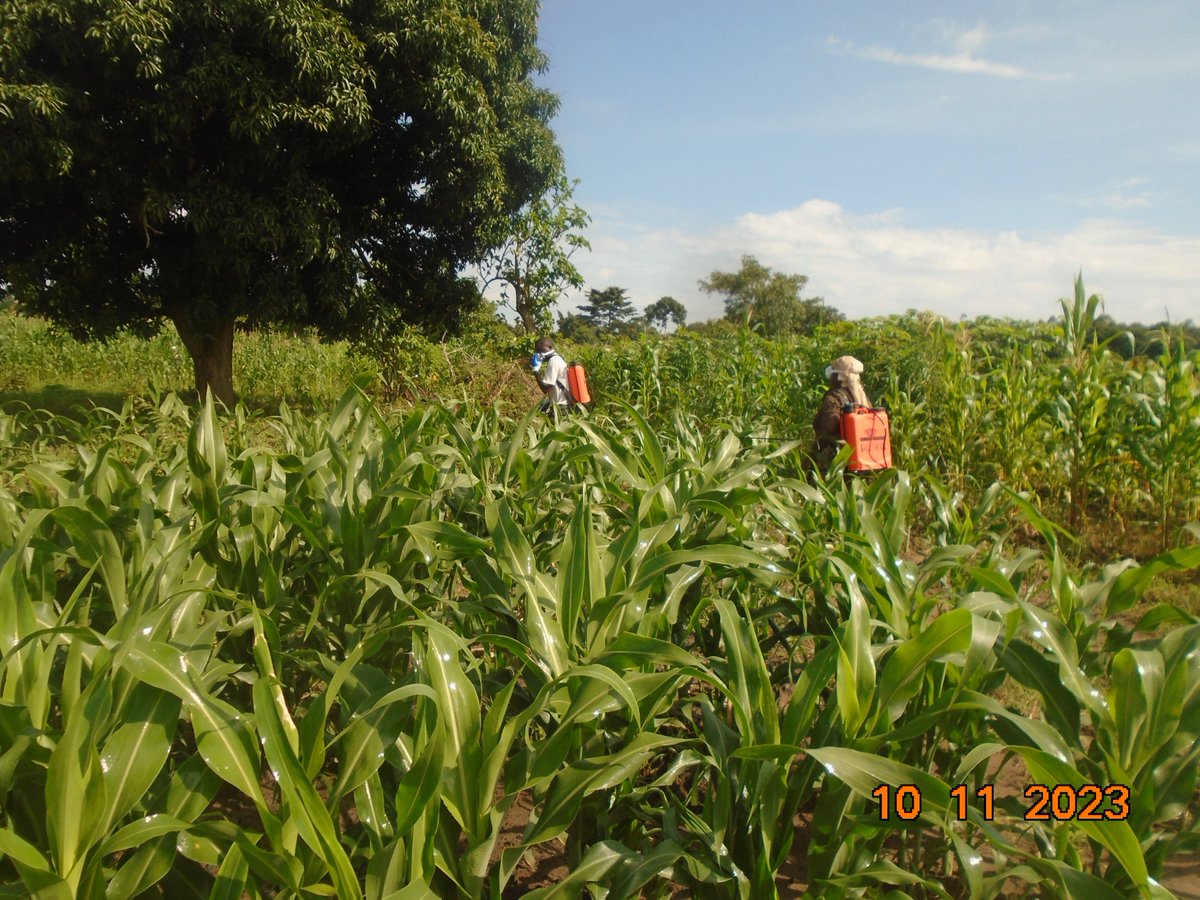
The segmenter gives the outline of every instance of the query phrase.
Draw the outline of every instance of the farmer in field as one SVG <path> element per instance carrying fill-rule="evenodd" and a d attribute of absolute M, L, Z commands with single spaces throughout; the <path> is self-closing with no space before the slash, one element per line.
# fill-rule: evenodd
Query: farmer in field
<path fill-rule="evenodd" d="M 555 351 L 552 341 L 547 337 L 541 337 L 537 342 L 534 355 L 531 361 L 533 370 L 544 395 L 541 408 L 553 416 L 566 412 L 570 401 L 570 395 L 568 387 L 568 365 Z"/>
<path fill-rule="evenodd" d="M 847 405 L 867 407 L 872 406 L 861 384 L 861 375 L 864 369 L 863 364 L 853 356 L 841 356 L 833 361 L 825 370 L 828 385 L 813 423 L 815 434 L 814 460 L 825 471 L 836 455 L 842 438 L 841 429 L 841 415 Z"/>

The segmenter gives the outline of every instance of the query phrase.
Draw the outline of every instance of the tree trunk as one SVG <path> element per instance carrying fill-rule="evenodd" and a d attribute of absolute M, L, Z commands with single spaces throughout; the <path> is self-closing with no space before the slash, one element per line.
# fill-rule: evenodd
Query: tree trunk
<path fill-rule="evenodd" d="M 213 397 L 231 408 L 237 402 L 233 387 L 232 366 L 232 357 L 235 322 L 233 317 L 217 321 L 195 322 L 184 312 L 172 317 L 184 345 L 192 358 L 197 396 L 203 401 L 206 391 L 211 390 Z"/>
<path fill-rule="evenodd" d="M 526 334 L 536 334 L 538 327 L 535 312 L 520 281 L 512 282 L 514 293 L 514 305 L 522 324 L 523 329 Z"/>

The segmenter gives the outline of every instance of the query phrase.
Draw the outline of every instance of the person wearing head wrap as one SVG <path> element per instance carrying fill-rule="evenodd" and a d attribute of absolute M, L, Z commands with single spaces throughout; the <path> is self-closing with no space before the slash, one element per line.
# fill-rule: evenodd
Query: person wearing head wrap
<path fill-rule="evenodd" d="M 828 387 L 813 422 L 815 437 L 814 458 L 823 469 L 827 468 L 837 452 L 842 438 L 841 427 L 841 417 L 844 407 L 848 404 L 858 407 L 870 407 L 871 403 L 861 383 L 863 364 L 853 356 L 841 356 L 833 361 L 825 370 Z"/>

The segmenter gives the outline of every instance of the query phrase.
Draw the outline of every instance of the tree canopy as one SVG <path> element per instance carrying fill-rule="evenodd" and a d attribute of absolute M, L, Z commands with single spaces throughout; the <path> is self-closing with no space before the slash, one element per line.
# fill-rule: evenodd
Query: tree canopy
<path fill-rule="evenodd" d="M 644 315 L 646 320 L 651 326 L 665 328 L 668 322 L 673 322 L 677 327 L 681 327 L 685 324 L 687 317 L 687 311 L 685 306 L 673 297 L 665 296 L 645 307 Z"/>
<path fill-rule="evenodd" d="M 573 185 L 563 174 L 553 182 L 550 188 L 512 216 L 505 241 L 487 256 L 480 268 L 484 289 L 495 283 L 502 285 L 501 302 L 518 314 L 521 327 L 527 334 L 549 330 L 552 323 L 551 309 L 567 287 L 582 288 L 583 279 L 571 258 L 579 249 L 590 249 L 590 244 L 580 232 L 591 221 L 586 212 L 573 203 Z"/>
<path fill-rule="evenodd" d="M 837 310 L 825 304 L 822 298 L 804 298 L 800 296 L 809 279 L 806 275 L 774 272 L 749 254 L 741 257 L 741 266 L 738 272 L 713 271 L 707 280 L 701 280 L 698 287 L 705 292 L 725 295 L 726 319 L 736 324 L 758 325 L 766 336 L 794 333 L 810 334 L 817 326 L 845 318 Z"/>
<path fill-rule="evenodd" d="M 579 313 L 584 323 L 594 329 L 598 333 L 611 333 L 632 334 L 637 332 L 641 323 L 632 302 L 628 299 L 626 289 L 614 286 L 602 290 L 594 289 L 589 290 L 587 302 L 579 307 Z"/>
<path fill-rule="evenodd" d="M 445 320 L 478 300 L 478 290 L 458 273 L 502 241 L 516 212 L 544 192 L 563 167 L 549 123 L 558 100 L 531 80 L 547 61 L 536 43 L 538 0 L 299 0 L 287 3 L 174 3 L 115 0 L 7 0 L 0 12 L 0 282 L 27 307 L 63 323 L 79 336 L 104 336 L 123 326 L 152 331 L 166 318 L 174 322 L 195 363 L 197 388 L 232 400 L 231 352 L 234 323 L 315 325 L 330 334 L 384 326 L 397 317 L 408 321 Z"/>

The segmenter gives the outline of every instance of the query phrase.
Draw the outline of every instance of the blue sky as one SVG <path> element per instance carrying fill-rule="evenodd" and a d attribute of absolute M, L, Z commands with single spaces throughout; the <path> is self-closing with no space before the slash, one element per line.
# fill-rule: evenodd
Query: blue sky
<path fill-rule="evenodd" d="M 1039 320 L 1055 314 L 1080 270 L 1089 293 L 1103 294 L 1109 314 L 1126 321 L 1200 320 L 1200 5 L 1196 0 L 1079 0 L 837 3 L 812 0 L 542 0 L 539 40 L 551 63 L 541 82 L 559 95 L 562 105 L 554 123 L 579 203 L 593 218 L 586 234 L 594 249 L 575 258 L 589 288 L 624 287 L 639 308 L 667 294 L 686 304 L 692 321 L 721 315 L 722 301 L 699 291 L 696 282 L 714 270 L 736 270 L 744 253 L 777 270 L 809 276 L 805 296 L 819 296 L 851 317 L 927 309 L 955 318 L 985 314 Z M 581 297 L 565 296 L 559 310 L 572 310 Z"/>

